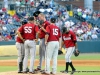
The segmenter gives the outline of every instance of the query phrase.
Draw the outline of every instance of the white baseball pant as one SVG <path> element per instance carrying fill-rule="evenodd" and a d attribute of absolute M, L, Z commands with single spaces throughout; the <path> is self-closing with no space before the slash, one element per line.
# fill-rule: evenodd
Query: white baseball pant
<path fill-rule="evenodd" d="M 46 47 L 46 65 L 45 63 L 46 68 L 46 72 L 49 73 L 50 73 L 50 63 L 52 57 L 53 62 L 52 66 L 52 70 L 53 74 L 56 74 L 57 68 L 57 59 L 59 46 L 59 42 L 57 41 L 51 41 L 50 43 L 49 41 Z"/>
<path fill-rule="evenodd" d="M 34 71 L 34 64 L 36 52 L 36 42 L 33 40 L 26 40 L 24 44 L 25 50 L 25 55 L 23 63 L 23 70 L 25 73 L 28 63 L 28 57 L 30 53 L 30 67 L 29 71 L 32 72 Z"/>

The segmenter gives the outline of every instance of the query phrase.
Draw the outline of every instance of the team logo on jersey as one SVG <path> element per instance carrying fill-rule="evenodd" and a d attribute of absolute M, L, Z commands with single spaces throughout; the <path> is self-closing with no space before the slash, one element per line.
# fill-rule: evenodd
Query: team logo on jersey
<path fill-rule="evenodd" d="M 66 40 L 71 40 L 71 37 L 67 37 L 63 36 L 63 39 Z"/>

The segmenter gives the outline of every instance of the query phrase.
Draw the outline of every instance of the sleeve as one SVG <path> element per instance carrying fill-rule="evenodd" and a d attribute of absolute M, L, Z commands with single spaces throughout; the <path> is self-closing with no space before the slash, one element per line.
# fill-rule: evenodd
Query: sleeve
<path fill-rule="evenodd" d="M 23 26 L 22 26 L 18 28 L 18 31 L 21 33 L 23 33 Z"/>
<path fill-rule="evenodd" d="M 46 29 L 47 26 L 51 24 L 48 22 L 47 21 L 44 28 Z"/>
<path fill-rule="evenodd" d="M 35 32 L 38 32 L 39 31 L 39 27 L 35 25 L 34 28 L 35 26 Z"/>
<path fill-rule="evenodd" d="M 47 33 L 49 34 L 50 32 L 50 27 L 48 25 L 46 28 Z"/>

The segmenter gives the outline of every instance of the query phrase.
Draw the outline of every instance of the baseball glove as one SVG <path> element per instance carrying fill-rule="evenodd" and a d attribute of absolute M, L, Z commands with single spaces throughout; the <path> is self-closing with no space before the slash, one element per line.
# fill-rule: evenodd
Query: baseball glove
<path fill-rule="evenodd" d="M 60 50 L 58 50 L 58 55 L 60 55 L 64 53 Z"/>
<path fill-rule="evenodd" d="M 74 53 L 75 57 L 79 56 L 80 52 L 79 50 L 75 50 Z"/>

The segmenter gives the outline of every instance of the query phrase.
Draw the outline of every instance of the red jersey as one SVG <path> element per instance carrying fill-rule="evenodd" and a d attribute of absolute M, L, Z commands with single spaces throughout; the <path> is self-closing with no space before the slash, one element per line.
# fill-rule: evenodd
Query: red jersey
<path fill-rule="evenodd" d="M 61 36 L 60 29 L 55 25 L 50 25 L 46 27 L 47 34 L 48 32 L 49 34 L 48 42 L 51 41 L 59 41 L 59 39 Z"/>
<path fill-rule="evenodd" d="M 16 42 L 23 43 L 23 42 L 17 35 L 16 40 Z M 21 27 L 17 30 L 19 31 L 19 30 Z M 23 34 L 22 37 L 24 38 Z"/>
<path fill-rule="evenodd" d="M 37 26 L 32 23 L 28 23 L 22 26 L 21 27 L 19 30 L 20 33 L 23 34 L 24 37 L 23 37 L 26 41 L 27 39 L 30 40 L 36 39 L 36 34 L 39 30 L 38 26 Z"/>
<path fill-rule="evenodd" d="M 45 32 L 42 30 L 40 30 L 40 36 L 39 37 L 40 39 L 45 38 Z M 44 27 L 45 30 L 47 26 L 51 24 L 47 21 L 45 21 L 42 26 Z"/>
<path fill-rule="evenodd" d="M 74 33 L 75 32 L 69 31 L 69 33 L 66 33 L 62 34 L 62 39 L 64 42 L 66 48 L 70 47 L 74 47 L 75 46 L 76 36 Z"/>

